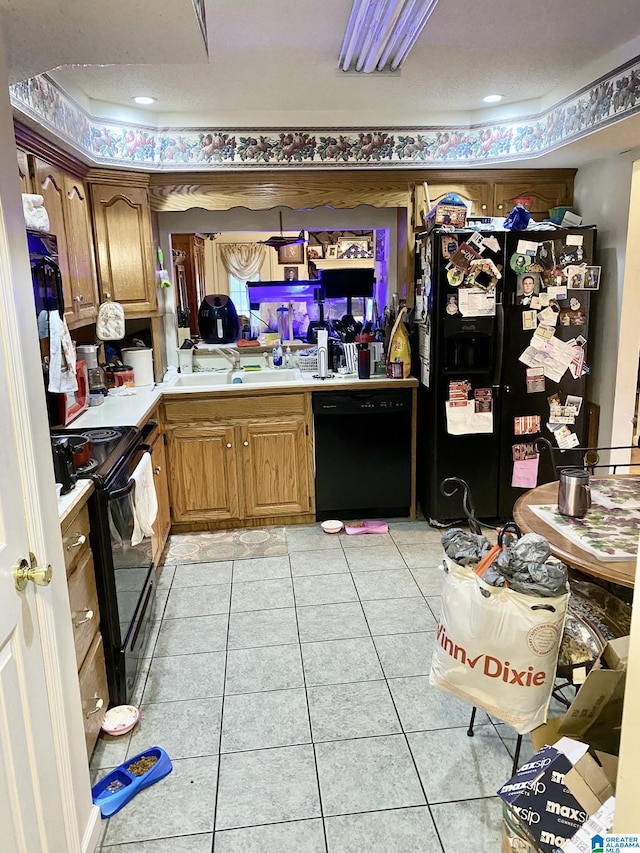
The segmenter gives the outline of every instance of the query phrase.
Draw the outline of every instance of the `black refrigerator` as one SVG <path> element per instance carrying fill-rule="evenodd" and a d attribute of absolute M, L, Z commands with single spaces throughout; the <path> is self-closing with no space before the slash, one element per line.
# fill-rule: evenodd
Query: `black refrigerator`
<path fill-rule="evenodd" d="M 561 459 L 575 458 L 574 447 L 585 445 L 585 385 L 588 372 L 589 310 L 592 291 L 599 287 L 600 268 L 592 265 L 596 233 L 594 227 L 530 231 L 443 230 L 438 228 L 416 237 L 416 281 L 413 338 L 414 371 L 420 382 L 418 418 L 417 493 L 425 518 L 441 524 L 463 516 L 461 491 L 449 498 L 439 488 L 445 478 L 458 477 L 468 482 L 479 518 L 509 520 L 516 498 L 530 487 L 554 478 L 550 455 L 534 445 L 537 438 L 545 437 Z"/>

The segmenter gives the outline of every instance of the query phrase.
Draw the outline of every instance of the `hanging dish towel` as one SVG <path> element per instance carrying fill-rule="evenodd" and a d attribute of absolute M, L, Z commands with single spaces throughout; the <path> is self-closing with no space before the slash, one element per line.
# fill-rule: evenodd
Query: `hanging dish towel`
<path fill-rule="evenodd" d="M 72 393 L 78 390 L 76 370 L 76 357 L 75 348 L 68 329 L 65 319 L 60 317 L 59 312 L 56 310 L 49 313 L 49 332 L 50 346 L 49 379 L 48 390 L 53 393 Z"/>
<path fill-rule="evenodd" d="M 141 542 L 143 538 L 151 536 L 154 532 L 152 526 L 156 519 L 158 508 L 150 454 L 146 452 L 134 470 L 132 477 L 136 483 L 133 493 L 134 517 L 134 526 L 131 543 L 134 547 Z"/>

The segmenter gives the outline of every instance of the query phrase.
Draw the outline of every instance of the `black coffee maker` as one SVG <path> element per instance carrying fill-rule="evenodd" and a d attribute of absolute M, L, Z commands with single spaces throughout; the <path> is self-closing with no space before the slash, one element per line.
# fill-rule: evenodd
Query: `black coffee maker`
<path fill-rule="evenodd" d="M 198 314 L 198 327 L 200 336 L 205 343 L 218 344 L 225 344 L 234 343 L 239 338 L 239 322 L 236 308 L 228 295 L 206 295 L 200 306 Z"/>

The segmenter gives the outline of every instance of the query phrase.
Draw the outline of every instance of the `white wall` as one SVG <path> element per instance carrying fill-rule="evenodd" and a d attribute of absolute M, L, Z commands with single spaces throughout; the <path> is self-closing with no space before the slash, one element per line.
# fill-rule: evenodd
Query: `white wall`
<path fill-rule="evenodd" d="M 587 391 L 588 398 L 600 406 L 600 426 L 598 442 L 601 446 L 631 444 L 633 431 L 633 417 L 640 337 L 640 323 L 636 318 L 640 311 L 640 288 L 628 278 L 625 284 L 625 268 L 633 163 L 640 158 L 640 147 L 619 155 L 591 162 L 578 170 L 575 181 L 574 205 L 585 223 L 597 225 L 596 263 L 602 266 L 601 290 L 592 296 L 592 305 L 588 359 L 591 369 Z"/>

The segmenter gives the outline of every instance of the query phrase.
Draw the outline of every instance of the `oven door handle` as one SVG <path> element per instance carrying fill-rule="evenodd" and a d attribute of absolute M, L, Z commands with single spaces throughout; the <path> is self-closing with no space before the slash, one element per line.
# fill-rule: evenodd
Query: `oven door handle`
<path fill-rule="evenodd" d="M 125 496 L 133 491 L 135 484 L 135 480 L 131 477 L 127 484 L 123 487 L 119 489 L 108 492 L 108 497 L 109 501 L 116 500 Z M 152 447 L 146 444 L 142 444 L 138 447 L 146 453 L 151 453 Z"/>

